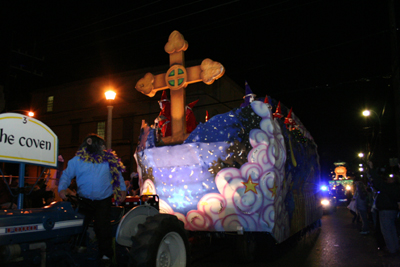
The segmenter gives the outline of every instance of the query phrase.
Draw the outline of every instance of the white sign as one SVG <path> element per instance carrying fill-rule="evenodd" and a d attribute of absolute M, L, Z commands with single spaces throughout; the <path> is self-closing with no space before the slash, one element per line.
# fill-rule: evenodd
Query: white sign
<path fill-rule="evenodd" d="M 58 138 L 50 128 L 41 122 L 33 118 L 19 114 L 13 113 L 4 113 L 0 115 L 0 161 L 7 161 L 21 163 L 27 163 L 52 167 L 57 167 L 58 142 Z"/>

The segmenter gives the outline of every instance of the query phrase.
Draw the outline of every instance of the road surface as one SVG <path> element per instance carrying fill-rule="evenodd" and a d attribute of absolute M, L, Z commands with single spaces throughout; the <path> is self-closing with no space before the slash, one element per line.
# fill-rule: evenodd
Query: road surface
<path fill-rule="evenodd" d="M 225 244 L 211 248 L 211 254 L 204 254 L 193 261 L 191 267 L 282 267 L 286 266 L 307 267 L 389 267 L 400 266 L 400 255 L 393 257 L 387 257 L 383 251 L 379 251 L 373 234 L 367 235 L 358 234 L 360 225 L 352 223 L 352 216 L 346 207 L 338 207 L 337 211 L 331 214 L 324 215 L 322 218 L 322 227 L 309 233 L 295 245 L 291 243 L 283 244 L 272 250 L 271 248 L 260 248 L 257 259 L 253 262 L 249 263 L 243 263 L 236 256 L 234 248 L 232 244 Z"/>

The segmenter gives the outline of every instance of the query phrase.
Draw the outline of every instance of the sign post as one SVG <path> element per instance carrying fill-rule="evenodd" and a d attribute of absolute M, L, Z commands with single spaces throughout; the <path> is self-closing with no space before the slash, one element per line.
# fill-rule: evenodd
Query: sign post
<path fill-rule="evenodd" d="M 19 163 L 19 168 L 18 209 L 21 209 L 23 204 L 23 193 L 25 173 L 25 165 L 30 164 L 53 168 L 57 168 L 58 158 L 58 138 L 48 126 L 33 118 L 15 113 L 4 113 L 0 115 L 0 162 L 4 162 Z"/>

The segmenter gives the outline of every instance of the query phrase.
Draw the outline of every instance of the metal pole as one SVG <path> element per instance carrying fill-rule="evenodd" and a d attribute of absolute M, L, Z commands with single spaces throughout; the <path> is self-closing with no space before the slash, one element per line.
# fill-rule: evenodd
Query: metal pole
<path fill-rule="evenodd" d="M 372 147 L 370 147 L 370 157 L 371 159 L 377 147 L 378 149 L 377 156 L 373 158 L 378 159 L 378 161 L 380 161 L 382 160 L 382 156 L 383 156 L 381 153 L 382 150 L 381 145 L 381 136 L 382 130 L 381 121 L 379 116 L 378 113 L 373 110 L 371 110 L 373 114 L 377 117 L 379 125 L 378 133 L 376 137 L 375 136 L 375 128 L 376 127 L 372 126 L 372 140 L 371 138 Z M 372 125 L 374 124 L 372 123 L 371 123 Z M 382 164 L 384 162 L 383 160 Z"/>
<path fill-rule="evenodd" d="M 400 69 L 399 50 L 397 38 L 396 14 L 395 9 L 395 0 L 389 0 L 389 6 L 390 38 L 391 42 L 392 62 L 392 87 L 394 92 L 395 110 L 395 127 L 397 135 L 397 156 L 400 160 Z"/>
<path fill-rule="evenodd" d="M 106 140 L 107 146 L 107 150 L 111 149 L 112 133 L 112 112 L 113 106 L 109 105 L 110 106 L 107 106 L 108 111 L 107 124 L 107 135 Z"/>
<path fill-rule="evenodd" d="M 18 209 L 22 209 L 23 207 L 24 196 L 24 192 L 22 191 L 24 188 L 25 169 L 25 165 L 24 163 L 20 163 L 19 166 L 19 184 L 18 189 L 19 193 L 18 198 Z"/>

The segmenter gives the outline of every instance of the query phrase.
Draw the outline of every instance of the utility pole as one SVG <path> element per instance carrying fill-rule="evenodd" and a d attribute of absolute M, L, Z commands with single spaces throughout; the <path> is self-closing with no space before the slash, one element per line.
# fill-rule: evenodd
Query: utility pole
<path fill-rule="evenodd" d="M 392 83 L 395 100 L 395 123 L 396 131 L 397 153 L 397 158 L 400 159 L 400 81 L 399 58 L 399 52 L 397 40 L 397 32 L 395 12 L 395 0 L 388 0 L 388 4 L 390 27 L 390 33 L 392 56 Z"/>

